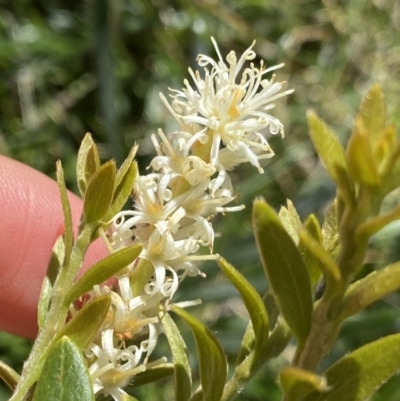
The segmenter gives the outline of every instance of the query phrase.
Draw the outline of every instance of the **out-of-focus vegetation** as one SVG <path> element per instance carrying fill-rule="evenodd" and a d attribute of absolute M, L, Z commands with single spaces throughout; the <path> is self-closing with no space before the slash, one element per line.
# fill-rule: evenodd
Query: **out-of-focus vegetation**
<path fill-rule="evenodd" d="M 158 127 L 171 130 L 174 124 L 157 95 L 161 91 L 166 92 L 168 87 L 181 88 L 183 79 L 188 77 L 187 66 L 196 67 L 195 58 L 198 53 L 215 54 L 209 36 L 215 36 L 223 55 L 233 49 L 239 54 L 256 39 L 255 51 L 270 66 L 284 61 L 285 67 L 277 72 L 277 79 L 286 81 L 296 92 L 287 99 L 277 102 L 276 113 L 285 124 L 285 139 L 275 137 L 270 140 L 277 156 L 266 163 L 264 176 L 250 166 L 240 168 L 234 178 L 246 210 L 231 216 L 217 218 L 213 225 L 223 236 L 216 241 L 216 250 L 237 267 L 263 292 L 263 274 L 252 237 L 250 217 L 251 203 L 255 196 L 262 195 L 278 207 L 288 198 L 292 199 L 301 213 L 320 213 L 334 195 L 334 188 L 315 156 L 308 135 L 305 113 L 311 107 L 346 141 L 360 98 L 374 82 L 379 82 L 384 90 L 391 120 L 399 126 L 398 100 L 400 95 L 400 4 L 397 0 L 350 1 L 284 0 L 118 0 L 55 1 L 41 0 L 2 0 L 0 6 L 0 152 L 53 176 L 57 158 L 62 160 L 70 189 L 75 190 L 74 168 L 78 146 L 85 133 L 90 130 L 99 145 L 104 159 L 113 157 L 120 161 L 135 142 L 140 144 L 139 162 L 143 174 L 153 153 L 149 137 Z M 176 300 L 203 298 L 203 306 L 197 310 L 218 335 L 232 359 L 246 325 L 245 310 L 234 290 L 219 272 L 216 264 L 205 265 L 206 279 L 188 279 Z M 395 295 L 385 303 L 378 303 L 346 325 L 330 360 L 337 358 L 353 348 L 388 333 L 398 331 L 400 326 L 400 312 L 393 304 L 399 303 Z M 252 401 L 278 401 L 281 393 L 274 382 L 277 368 L 285 362 L 279 359 L 275 364 L 265 367 L 237 399 Z M 368 268 L 379 267 L 383 260 L 400 256 L 396 246 L 398 229 L 376 239 Z M 140 389 L 136 396 L 143 400 L 174 400 L 171 383 Z M 0 336 L 0 356 L 18 368 L 23 357 L 12 349 L 23 347 L 20 341 Z M 373 401 L 397 401 L 400 397 L 400 379 L 394 377 Z M 159 348 L 159 355 L 167 352 L 166 345 Z M 0 400 L 7 399 L 4 392 Z"/>

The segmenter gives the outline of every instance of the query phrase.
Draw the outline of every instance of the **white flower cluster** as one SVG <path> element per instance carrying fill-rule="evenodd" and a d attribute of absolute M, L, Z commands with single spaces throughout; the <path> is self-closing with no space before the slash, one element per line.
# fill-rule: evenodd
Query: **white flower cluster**
<path fill-rule="evenodd" d="M 227 171 L 240 163 L 249 162 L 262 172 L 259 160 L 274 156 L 262 131 L 266 129 L 272 134 L 283 133 L 282 123 L 268 113 L 274 106 L 273 101 L 292 92 L 291 90 L 282 91 L 282 83 L 264 78 L 265 74 L 282 66 L 280 65 L 266 69 L 262 61 L 258 69 L 252 62 L 247 68 L 244 63 L 255 59 L 254 44 L 238 59 L 233 51 L 223 60 L 216 43 L 212 38 L 218 57 L 218 62 L 205 55 L 198 56 L 198 65 L 204 69 L 202 74 L 188 69 L 194 83 L 193 87 L 185 80 L 183 90 L 171 90 L 172 104 L 161 94 L 163 101 L 179 124 L 179 130 L 166 135 L 161 131 L 151 137 L 157 153 L 151 163 L 152 173 L 137 178 L 133 191 L 135 202 L 135 210 L 119 212 L 111 222 L 108 247 L 114 251 L 131 244 L 140 243 L 144 248 L 137 261 L 127 268 L 116 278 L 118 285 L 111 290 L 108 286 L 95 287 L 91 296 L 111 293 L 112 307 L 100 333 L 86 351 L 95 392 L 110 394 L 116 400 L 122 400 L 125 393 L 122 389 L 134 375 L 164 361 L 163 359 L 149 363 L 148 359 L 156 344 L 160 327 L 158 316 L 161 304 L 166 308 L 182 280 L 187 276 L 203 275 L 197 266 L 200 261 L 219 258 L 213 252 L 214 232 L 210 221 L 213 216 L 219 213 L 241 210 L 242 206 L 227 206 L 235 197 Z M 208 247 L 210 254 L 198 254 L 201 247 Z"/>

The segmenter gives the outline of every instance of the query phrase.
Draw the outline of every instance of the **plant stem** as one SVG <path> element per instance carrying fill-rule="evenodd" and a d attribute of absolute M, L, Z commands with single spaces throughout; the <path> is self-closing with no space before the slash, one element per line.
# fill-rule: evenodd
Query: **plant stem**
<path fill-rule="evenodd" d="M 78 236 L 73 248 L 70 260 L 69 265 L 61 268 L 54 285 L 52 300 L 50 308 L 44 325 L 40 331 L 28 359 L 25 363 L 21 378 L 14 393 L 9 401 L 23 401 L 32 385 L 36 382 L 40 375 L 47 354 L 52 346 L 55 336 L 59 330 L 65 323 L 67 316 L 69 305 L 64 305 L 64 301 L 65 295 L 74 284 L 74 280 L 82 265 L 83 259 L 90 244 L 93 227 L 92 225 L 84 225 L 82 230 Z"/>
<path fill-rule="evenodd" d="M 232 377 L 225 386 L 221 400 L 222 401 L 231 401 L 237 396 L 244 386 L 257 372 L 265 362 L 279 355 L 287 345 L 290 340 L 292 334 L 285 322 L 281 319 L 279 319 L 274 329 L 271 333 L 264 349 L 259 355 L 256 355 L 254 350 L 237 366 Z"/>

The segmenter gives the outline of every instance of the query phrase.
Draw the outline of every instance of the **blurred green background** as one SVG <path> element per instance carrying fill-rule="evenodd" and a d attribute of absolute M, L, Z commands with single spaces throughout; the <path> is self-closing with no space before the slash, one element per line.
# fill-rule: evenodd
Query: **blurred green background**
<path fill-rule="evenodd" d="M 267 288 L 252 236 L 250 216 L 252 199 L 260 194 L 277 208 L 291 198 L 303 217 L 313 212 L 320 218 L 334 194 L 334 187 L 315 155 L 307 133 L 305 111 L 312 108 L 334 129 L 345 144 L 361 98 L 373 83 L 380 82 L 387 100 L 390 119 L 399 127 L 400 63 L 400 2 L 393 0 L 324 0 L 113 0 L 57 0 L 0 0 L 0 153 L 21 161 L 53 177 L 56 160 L 62 159 L 69 188 L 75 192 L 74 167 L 80 142 L 86 132 L 91 132 L 99 146 L 103 160 L 114 158 L 120 162 L 134 143 L 140 144 L 139 161 L 142 174 L 154 153 L 149 137 L 159 126 L 168 131 L 175 124 L 158 97 L 160 91 L 166 92 L 168 87 L 181 88 L 189 66 L 196 68 L 195 58 L 199 52 L 215 56 L 209 36 L 215 36 L 223 55 L 234 49 L 239 55 L 256 39 L 255 51 L 270 66 L 284 61 L 285 67 L 277 72 L 278 79 L 287 81 L 294 94 L 277 102 L 275 113 L 285 124 L 285 138 L 275 137 L 270 140 L 277 156 L 265 163 L 265 174 L 260 176 L 252 166 L 243 166 L 234 172 L 233 179 L 246 209 L 242 212 L 217 218 L 213 227 L 222 234 L 214 248 L 245 274 L 261 293 Z M 203 298 L 203 306 L 193 309 L 215 332 L 233 361 L 246 325 L 246 312 L 236 292 L 213 264 L 203 266 L 207 279 L 187 279 L 175 300 Z M 400 329 L 399 297 L 395 294 L 385 302 L 379 302 L 346 324 L 332 353 L 323 364 L 328 364 L 355 347 Z M 284 357 L 266 366 L 237 398 L 243 401 L 279 401 L 281 392 L 274 382 L 277 370 L 293 350 L 289 347 Z M 398 228 L 394 228 L 372 242 L 373 250 L 367 268 L 379 267 L 387 261 L 400 259 Z M 0 338 L 0 358 L 19 370 L 29 349 L 29 342 L 1 333 Z M 135 395 L 142 400 L 173 401 L 173 382 L 166 381 L 136 391 Z M 372 401 L 398 401 L 400 397 L 400 379 L 395 376 Z M 193 351 L 193 341 L 183 325 L 182 330 Z M 167 353 L 166 344 L 160 343 L 158 355 Z M 7 390 L 1 387 L 0 401 L 7 399 Z M 194 352 L 190 357 L 196 367 Z"/>

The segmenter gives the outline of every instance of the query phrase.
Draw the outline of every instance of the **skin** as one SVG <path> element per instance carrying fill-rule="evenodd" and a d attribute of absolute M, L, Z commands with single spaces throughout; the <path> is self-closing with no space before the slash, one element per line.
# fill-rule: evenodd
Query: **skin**
<path fill-rule="evenodd" d="M 63 216 L 57 183 L 41 173 L 21 163 L 0 155 L 0 310 L 0 330 L 30 338 L 34 338 L 37 333 L 37 305 L 41 287 L 46 271 L 53 245 L 59 235 L 63 233 Z M 88 267 L 107 254 L 102 242 L 95 242 L 90 248 L 85 260 L 84 267 Z M 82 200 L 73 194 L 69 194 L 75 228 L 77 227 L 82 209 Z"/>

